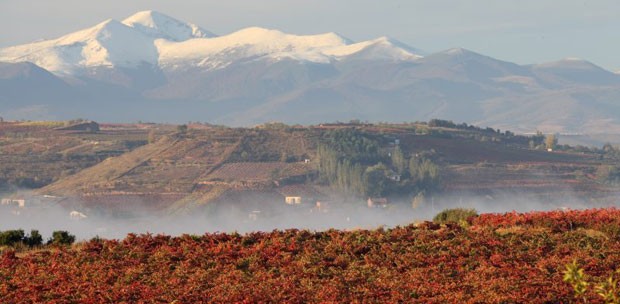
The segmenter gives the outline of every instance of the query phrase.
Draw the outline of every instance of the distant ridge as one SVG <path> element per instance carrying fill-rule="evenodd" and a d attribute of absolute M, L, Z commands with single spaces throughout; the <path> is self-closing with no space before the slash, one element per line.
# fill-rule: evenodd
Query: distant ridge
<path fill-rule="evenodd" d="M 0 49 L 0 83 L 0 113 L 12 119 L 70 119 L 79 117 L 114 122 L 142 120 L 168 122 L 202 121 L 237 126 L 246 126 L 272 121 L 307 124 L 328 121 L 347 121 L 353 119 L 399 122 L 439 118 L 525 132 L 620 133 L 620 75 L 601 68 L 586 60 L 570 58 L 542 64 L 522 65 L 500 60 L 462 48 L 456 48 L 434 53 L 427 53 L 390 37 L 383 37 L 356 42 L 333 32 L 311 35 L 294 35 L 274 29 L 251 27 L 219 36 L 192 23 L 182 21 L 155 11 L 141 11 L 121 21 L 110 19 L 93 26 L 58 38 Z M 21 65 L 19 74 L 9 64 L 32 63 L 28 69 Z"/>

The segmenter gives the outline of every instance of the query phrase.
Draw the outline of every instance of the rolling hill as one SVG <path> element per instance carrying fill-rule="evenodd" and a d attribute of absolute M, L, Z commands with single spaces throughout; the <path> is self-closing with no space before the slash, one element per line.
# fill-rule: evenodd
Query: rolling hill
<path fill-rule="evenodd" d="M 336 202 L 365 200 L 365 195 L 382 195 L 406 205 L 419 193 L 435 197 L 437 206 L 449 205 L 464 198 L 493 207 L 506 208 L 505 203 L 519 210 L 521 201 L 537 201 L 547 208 L 577 201 L 596 206 L 612 203 L 618 192 L 617 186 L 601 182 L 600 170 L 614 163 L 603 152 L 570 150 L 549 152 L 541 148 L 542 137 L 516 136 L 509 132 L 500 134 L 496 130 L 457 126 L 432 126 L 425 124 L 364 125 L 334 124 L 305 127 L 266 125 L 254 128 L 232 128 L 204 125 L 191 125 L 188 131 L 164 133 L 159 139 L 98 163 L 75 174 L 63 177 L 36 191 L 42 195 L 71 198 L 80 203 L 82 209 L 92 211 L 131 213 L 139 211 L 162 213 L 189 213 L 215 208 L 234 208 L 248 212 L 255 210 L 278 210 L 284 203 L 284 196 L 301 196 L 310 199 Z M 430 161 L 440 176 L 432 182 L 425 173 L 419 178 L 411 168 Z M 398 166 L 392 156 L 398 149 L 409 163 L 406 172 L 394 179 Z M 325 154 L 326 147 L 343 154 L 336 161 L 334 178 L 328 177 L 329 153 Z M 377 183 L 383 185 L 379 190 L 371 190 L 373 182 L 364 182 L 373 168 L 383 170 Z M 359 173 L 349 175 L 346 163 L 360 166 Z M 355 176 L 366 186 L 354 185 Z M 350 141 L 354 146 L 339 146 Z"/>

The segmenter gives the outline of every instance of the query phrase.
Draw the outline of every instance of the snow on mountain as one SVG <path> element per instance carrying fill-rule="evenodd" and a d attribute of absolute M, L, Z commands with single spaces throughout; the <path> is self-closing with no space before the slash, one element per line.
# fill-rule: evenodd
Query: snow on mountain
<path fill-rule="evenodd" d="M 367 41 L 353 42 L 337 34 L 295 35 L 271 29 L 251 27 L 218 37 L 200 28 L 153 11 L 143 11 L 122 21 L 108 20 L 89 28 L 51 40 L 0 49 L 0 67 L 0 113 L 17 118 L 32 119 L 39 110 L 58 118 L 86 117 L 106 121 L 181 121 L 197 120 L 236 125 L 249 125 L 275 120 L 291 123 L 311 123 L 358 118 L 379 121 L 425 120 L 436 118 L 464 121 L 523 131 L 554 126 L 554 130 L 581 131 L 620 130 L 620 76 L 584 60 L 570 59 L 536 65 L 519 65 L 459 48 L 427 55 L 394 39 L 383 37 Z"/>
<path fill-rule="evenodd" d="M 30 61 L 58 75 L 77 75 L 85 73 L 89 68 L 137 67 L 144 64 L 157 65 L 159 57 L 158 52 L 154 45 L 154 40 L 162 38 L 177 41 L 199 37 L 213 37 L 213 34 L 194 25 L 181 22 L 175 19 L 154 11 L 143 11 L 135 14 L 121 22 L 111 19 L 105 21 L 92 27 L 69 34 L 56 39 L 0 49 L 0 61 L 15 62 Z"/>
<path fill-rule="evenodd" d="M 234 62 L 262 59 L 275 61 L 286 60 L 317 63 L 328 63 L 338 60 L 353 59 L 376 60 L 414 60 L 421 57 L 418 51 L 395 40 L 384 37 L 373 40 L 355 43 L 335 33 L 329 33 L 314 35 L 294 35 L 275 30 L 256 27 L 246 28 L 224 36 L 219 37 L 195 25 L 183 22 L 155 11 L 141 11 L 127 18 L 121 22 L 110 19 L 90 28 L 66 35 L 57 39 L 0 49 L 0 61 L 15 62 L 30 61 L 58 75 L 78 75 L 90 73 L 89 69 L 124 67 L 134 68 L 147 64 L 167 69 L 181 67 L 194 67 L 212 69 L 225 67 Z"/>
<path fill-rule="evenodd" d="M 139 12 L 123 20 L 122 23 L 139 31 L 153 38 L 161 38 L 173 41 L 183 41 L 194 38 L 204 38 L 215 37 L 216 35 L 203 29 L 196 25 L 190 23 L 186 23 L 173 18 L 155 11 L 148 10 Z"/>
<path fill-rule="evenodd" d="M 65 75 L 80 73 L 82 69 L 92 67 L 125 67 L 137 66 L 143 63 L 157 64 L 158 55 L 151 38 L 115 20 L 109 19 L 93 27 L 63 36 L 57 39 L 0 49 L 0 61 L 17 62 L 27 61 L 32 62 L 56 74 Z"/>
<path fill-rule="evenodd" d="M 373 40 L 357 43 L 352 43 L 346 38 L 334 33 L 329 33 L 314 35 L 294 35 L 275 30 L 256 27 L 251 27 L 223 36 L 207 39 L 193 39 L 178 43 L 161 40 L 155 41 L 160 54 L 160 63 L 165 67 L 177 67 L 183 64 L 189 64 L 209 68 L 222 68 L 232 63 L 247 60 L 262 59 L 281 60 L 286 59 L 319 63 L 325 63 L 353 56 L 369 60 L 413 60 L 422 57 L 412 52 L 413 48 L 405 48 L 398 46 L 402 44 L 384 37 Z"/>
<path fill-rule="evenodd" d="M 356 59 L 389 60 L 413 60 L 422 58 L 421 54 L 422 52 L 414 49 L 394 39 L 386 37 L 382 37 L 375 39 L 333 48 L 326 50 L 324 54 L 334 56 L 340 58 L 353 56 Z"/>
<path fill-rule="evenodd" d="M 300 36 L 288 34 L 275 30 L 256 27 L 251 27 L 223 36 L 207 39 L 193 39 L 178 43 L 161 40 L 155 41 L 160 53 L 160 62 L 163 66 L 167 66 L 185 63 L 210 68 L 224 67 L 233 62 L 246 59 L 268 58 L 277 60 L 287 58 L 303 61 L 326 63 L 330 61 L 329 57 L 321 52 L 321 50 L 347 45 L 348 39 L 333 33 L 314 35 Z"/>

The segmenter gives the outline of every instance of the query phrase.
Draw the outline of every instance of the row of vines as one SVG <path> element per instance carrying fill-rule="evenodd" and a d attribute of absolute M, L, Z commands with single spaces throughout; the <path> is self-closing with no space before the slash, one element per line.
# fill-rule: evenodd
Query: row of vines
<path fill-rule="evenodd" d="M 295 230 L 250 233 L 245 235 L 217 233 L 198 236 L 129 235 L 123 240 L 93 240 L 71 246 L 32 251 L 24 254 L 6 250 L 0 257 L 0 298 L 7 303 L 31 302 L 108 303 L 130 302 L 193 303 L 211 302 L 218 303 L 323 303 L 327 302 L 442 303 L 567 303 L 576 301 L 572 285 L 562 281 L 567 264 L 577 263 L 592 280 L 604 279 L 620 266 L 620 237 L 615 227 L 620 226 L 620 209 L 600 209 L 580 211 L 561 211 L 483 215 L 470 218 L 468 225 L 426 223 L 388 229 L 314 232 Z M 581 296 L 594 302 L 601 301 L 592 290 Z"/>

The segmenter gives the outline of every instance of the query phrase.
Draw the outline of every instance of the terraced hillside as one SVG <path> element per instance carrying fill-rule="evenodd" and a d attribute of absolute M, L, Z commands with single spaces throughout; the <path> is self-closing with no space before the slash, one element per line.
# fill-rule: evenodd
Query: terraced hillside
<path fill-rule="evenodd" d="M 190 194 L 199 178 L 223 163 L 235 148 L 238 142 L 238 138 L 217 139 L 205 133 L 192 132 L 191 134 L 166 136 L 155 142 L 138 148 L 133 151 L 105 161 L 61 181 L 40 189 L 41 193 L 64 196 L 70 195 L 79 197 L 85 202 L 92 205 L 111 204 L 107 207 L 146 207 L 159 209 Z"/>
<path fill-rule="evenodd" d="M 345 161 L 361 166 L 360 179 L 369 176 L 368 171 L 380 165 L 383 175 L 381 195 L 404 201 L 411 201 L 417 192 L 436 197 L 440 204 L 442 196 L 475 195 L 494 199 L 498 193 L 520 194 L 540 200 L 549 200 L 560 195 L 577 197 L 604 202 L 618 194 L 618 187 L 601 181 L 597 175 L 600 167 L 613 165 L 615 161 L 599 150 L 576 151 L 566 146 L 557 151 L 547 151 L 540 136 L 528 137 L 468 126 L 438 126 L 423 123 L 394 125 L 334 124 L 306 127 L 292 127 L 275 124 L 264 125 L 249 129 L 220 127 L 205 125 L 190 125 L 188 130 L 172 130 L 155 141 L 64 178 L 39 190 L 40 194 L 79 198 L 88 208 L 115 210 L 119 212 L 144 209 L 168 213 L 187 213 L 211 205 L 241 204 L 249 212 L 263 205 L 283 205 L 285 196 L 305 196 L 308 191 L 287 192 L 282 190 L 295 185 L 319 192 L 327 200 L 336 201 L 346 197 L 361 202 L 367 200 L 363 193 L 355 192 L 350 180 L 331 180 L 325 176 L 325 156 L 319 151 L 331 145 L 335 149 L 345 149 L 335 160 L 336 175 L 345 171 Z M 430 184 L 426 176 L 417 177 L 411 169 L 398 168 L 392 155 L 398 151 L 410 163 L 404 167 L 431 163 L 437 167 L 438 177 Z M 373 152 L 357 152 L 351 149 L 359 144 L 374 148 Z M 348 141 L 354 145 L 347 148 L 341 144 Z M 258 206 L 250 201 L 260 201 Z"/>
<path fill-rule="evenodd" d="M 1 122 L 0 127 L 0 189 L 10 190 L 12 188 L 37 188 L 41 187 L 78 172 L 85 168 L 92 166 L 110 157 L 121 155 L 147 143 L 149 133 L 152 129 L 155 135 L 165 131 L 154 130 L 165 126 L 103 125 L 99 132 L 63 131 L 58 129 L 68 124 L 65 122 Z"/>

